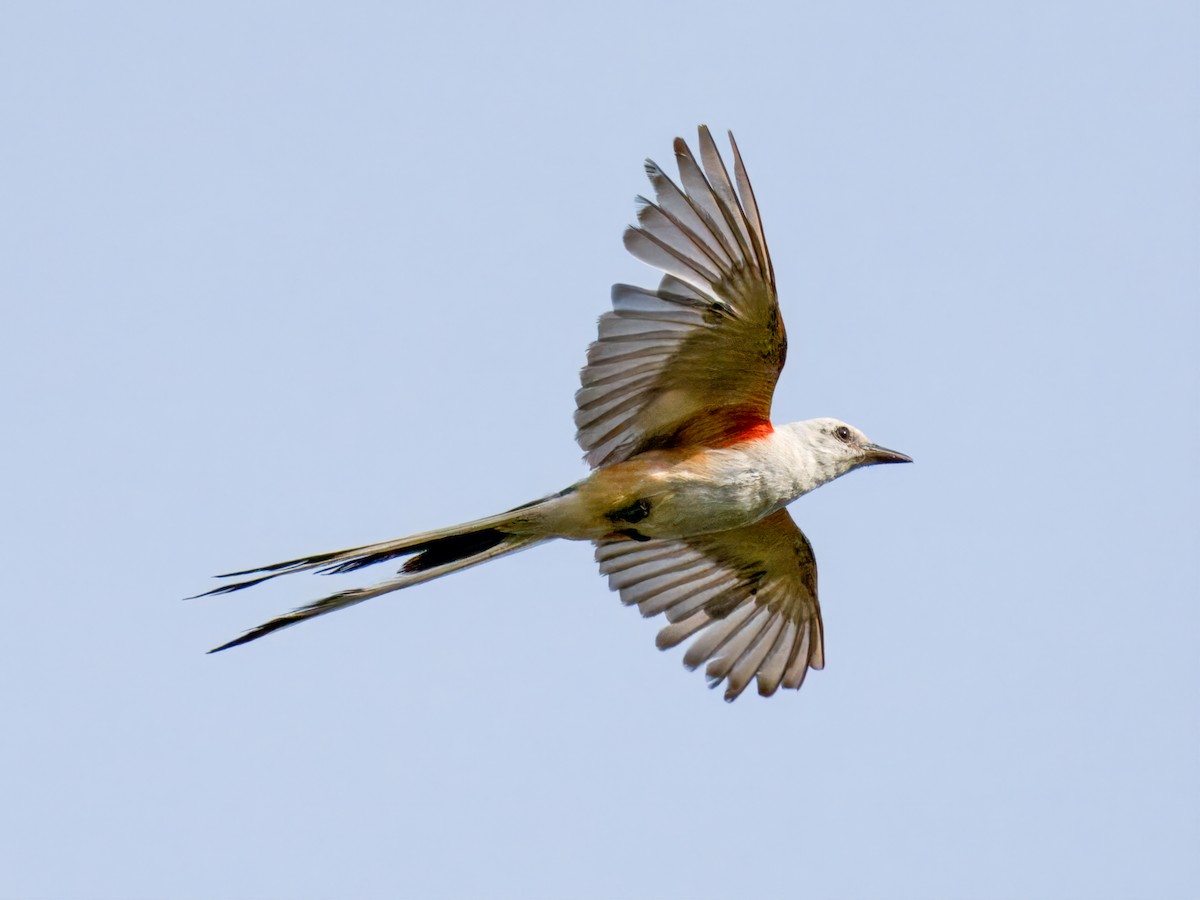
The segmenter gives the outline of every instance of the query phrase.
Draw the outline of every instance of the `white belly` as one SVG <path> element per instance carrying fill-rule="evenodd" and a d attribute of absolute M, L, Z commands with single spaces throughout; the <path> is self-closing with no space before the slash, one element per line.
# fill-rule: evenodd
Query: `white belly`
<path fill-rule="evenodd" d="M 547 529 L 561 537 L 593 540 L 621 533 L 637 538 L 680 538 L 746 526 L 783 507 L 797 496 L 797 478 L 790 468 L 788 454 L 779 455 L 770 438 L 723 448 L 710 448 L 691 451 L 653 451 L 600 470 L 570 489 L 545 513 Z"/>
<path fill-rule="evenodd" d="M 648 537 L 679 537 L 725 530 L 750 524 L 778 509 L 790 498 L 780 496 L 778 491 L 772 489 L 771 479 L 760 470 L 737 464 L 735 460 L 719 460 L 720 463 L 733 463 L 707 468 L 698 472 L 689 468 L 666 473 L 656 491 L 649 491 L 650 513 L 637 527 L 638 532 Z"/>

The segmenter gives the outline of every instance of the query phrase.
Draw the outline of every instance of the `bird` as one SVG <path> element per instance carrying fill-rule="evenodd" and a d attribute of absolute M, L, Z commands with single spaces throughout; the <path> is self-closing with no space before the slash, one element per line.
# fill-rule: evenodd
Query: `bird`
<path fill-rule="evenodd" d="M 616 283 L 583 366 L 573 419 L 590 474 L 556 493 L 486 518 L 373 544 L 313 555 L 216 577 L 237 580 L 196 596 L 231 593 L 296 572 L 344 573 L 403 558 L 396 575 L 373 586 L 345 589 L 267 621 L 208 653 L 243 645 L 289 626 L 557 539 L 591 541 L 600 571 L 625 604 L 666 620 L 655 641 L 661 650 L 689 642 L 682 662 L 691 670 L 703 665 L 710 688 L 725 684 L 724 699 L 732 702 L 755 680 L 760 696 L 801 687 L 809 670 L 824 668 L 824 637 L 813 548 L 786 508 L 793 500 L 851 471 L 865 466 L 913 462 L 909 456 L 873 443 L 857 427 L 825 417 L 774 426 L 770 415 L 773 393 L 786 358 L 787 340 L 759 208 L 733 133 L 728 134 L 733 166 L 732 178 L 708 127 L 698 128 L 698 158 L 681 137 L 674 140 L 678 184 L 650 159 L 644 165 L 655 199 L 638 196 L 636 222 L 624 231 L 624 245 L 634 257 L 663 273 L 656 289 Z"/>

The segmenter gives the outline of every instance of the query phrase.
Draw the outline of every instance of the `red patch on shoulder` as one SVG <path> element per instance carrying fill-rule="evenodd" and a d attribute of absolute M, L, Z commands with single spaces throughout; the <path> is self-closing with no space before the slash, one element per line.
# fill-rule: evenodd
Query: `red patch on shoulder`
<path fill-rule="evenodd" d="M 728 431 L 720 442 L 718 446 L 728 446 L 738 443 L 764 439 L 773 434 L 774 428 L 770 421 L 757 421 Z"/>

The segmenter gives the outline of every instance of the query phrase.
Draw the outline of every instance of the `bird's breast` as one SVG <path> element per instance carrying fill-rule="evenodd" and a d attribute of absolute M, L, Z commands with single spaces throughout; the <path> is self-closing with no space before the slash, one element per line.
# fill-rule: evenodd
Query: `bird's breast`
<path fill-rule="evenodd" d="M 555 514 L 554 529 L 560 536 L 594 540 L 619 534 L 633 539 L 678 538 L 726 530 L 750 524 L 779 509 L 793 498 L 791 479 L 776 469 L 767 439 L 728 447 L 650 452 L 598 470 L 564 496 Z"/>

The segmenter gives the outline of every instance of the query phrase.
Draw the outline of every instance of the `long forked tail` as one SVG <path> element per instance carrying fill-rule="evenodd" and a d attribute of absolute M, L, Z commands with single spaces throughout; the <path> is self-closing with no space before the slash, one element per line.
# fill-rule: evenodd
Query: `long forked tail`
<path fill-rule="evenodd" d="M 522 550 L 550 539 L 538 526 L 537 508 L 552 498 L 546 498 L 498 515 L 452 527 L 379 543 L 306 557 L 218 576 L 222 578 L 252 577 L 222 586 L 195 596 L 201 597 L 238 591 L 286 574 L 314 570 L 319 574 L 345 573 L 405 556 L 410 557 L 400 569 L 397 576 L 372 586 L 341 591 L 277 617 L 208 652 L 213 653 L 250 642 L 285 627 L 395 591 Z"/>

